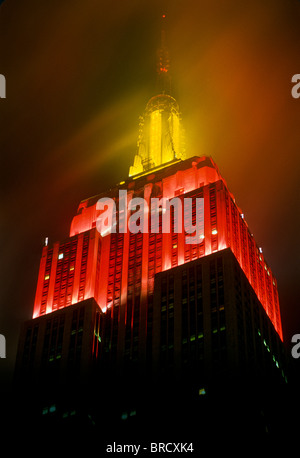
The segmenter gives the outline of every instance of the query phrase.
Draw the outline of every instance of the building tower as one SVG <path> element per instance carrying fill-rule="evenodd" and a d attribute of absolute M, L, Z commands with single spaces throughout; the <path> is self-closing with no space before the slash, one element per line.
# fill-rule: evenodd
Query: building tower
<path fill-rule="evenodd" d="M 170 95 L 169 64 L 163 31 L 158 66 L 159 94 L 149 99 L 140 128 L 137 151 L 128 178 L 105 193 L 83 200 L 71 223 L 69 238 L 43 247 L 32 319 L 25 323 L 21 332 L 16 368 L 16 379 L 36 394 L 38 411 L 42 420 L 63 423 L 78 417 L 88 427 L 112 424 L 118 425 L 138 419 L 135 429 L 149 417 L 155 422 L 180 422 L 181 417 L 191 427 L 187 418 L 196 416 L 204 429 L 213 404 L 205 404 L 207 396 L 217 409 L 221 394 L 223 403 L 230 393 L 231 410 L 233 407 L 233 387 L 242 386 L 241 380 L 251 383 L 251 397 L 238 398 L 236 409 L 243 405 L 243 419 L 248 421 L 250 430 L 266 427 L 259 415 L 261 404 L 252 403 L 256 388 L 275 381 L 282 385 L 287 381 L 277 282 L 242 213 L 213 159 L 209 157 L 191 157 L 185 160 L 180 138 L 180 119 L 177 101 Z M 153 231 L 152 220 L 155 216 L 158 225 Z M 206 413 L 201 423 L 198 409 Z M 236 428 L 242 413 L 237 409 Z M 223 420 L 226 426 L 226 415 L 218 410 Z M 177 230 L 178 217 L 182 223 L 181 230 Z M 137 231 L 129 230 L 133 220 Z M 109 217 L 106 209 L 113 210 Z"/>

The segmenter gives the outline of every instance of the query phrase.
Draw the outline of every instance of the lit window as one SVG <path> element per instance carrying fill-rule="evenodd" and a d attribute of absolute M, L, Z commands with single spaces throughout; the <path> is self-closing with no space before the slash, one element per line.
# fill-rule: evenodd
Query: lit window
<path fill-rule="evenodd" d="M 60 253 L 58 256 L 59 261 L 61 259 L 63 259 L 64 255 L 63 253 Z"/>
<path fill-rule="evenodd" d="M 216 235 L 218 233 L 217 229 L 213 229 L 212 232 L 213 235 Z"/>

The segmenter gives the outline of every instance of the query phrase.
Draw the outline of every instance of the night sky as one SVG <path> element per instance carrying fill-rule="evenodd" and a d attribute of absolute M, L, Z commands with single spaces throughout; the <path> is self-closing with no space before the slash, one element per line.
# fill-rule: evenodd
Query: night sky
<path fill-rule="evenodd" d="M 289 349 L 292 334 L 300 333 L 300 242 L 300 204 L 300 100 L 292 97 L 292 76 L 300 72 L 300 1 L 296 0 L 225 0 L 175 0 L 171 1 L 121 0 L 67 0 L 14 2 L 7 0 L 0 5 L 0 73 L 6 77 L 6 99 L 0 99 L 1 207 L 0 230 L 0 333 L 6 336 L 8 358 L 0 360 L 0 380 L 10 380 L 15 359 L 20 326 L 23 321 L 31 318 L 40 259 L 44 238 L 48 235 L 50 244 L 68 237 L 71 221 L 81 200 L 97 194 L 125 178 L 134 157 L 138 132 L 138 120 L 149 98 L 155 94 L 155 60 L 160 38 L 160 17 L 163 11 L 167 13 L 167 41 L 170 54 L 173 92 L 180 106 L 186 135 L 187 156 L 200 155 L 212 156 L 219 168 L 278 281 L 284 338 Z"/>

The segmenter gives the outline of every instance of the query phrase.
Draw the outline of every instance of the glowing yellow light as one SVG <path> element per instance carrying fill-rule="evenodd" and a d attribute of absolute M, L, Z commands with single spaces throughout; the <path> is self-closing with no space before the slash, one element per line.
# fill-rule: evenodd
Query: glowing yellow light
<path fill-rule="evenodd" d="M 219 232 L 215 229 L 213 231 L 212 229 L 212 234 L 215 235 Z"/>
<path fill-rule="evenodd" d="M 130 167 L 129 176 L 136 176 L 155 168 L 163 166 L 177 159 L 179 160 L 184 158 L 184 153 L 182 149 L 181 132 L 178 106 L 176 100 L 171 96 L 160 94 L 150 99 L 146 107 L 144 117 L 141 117 L 139 128 L 138 144 L 138 151 L 134 158 L 134 164 Z M 167 72 L 168 68 L 161 64 L 160 68 L 160 72 Z"/>
<path fill-rule="evenodd" d="M 154 165 L 158 165 L 162 162 L 161 153 L 162 155 L 161 146 L 161 114 L 159 110 L 157 110 L 151 113 L 150 120 L 150 148 L 149 155 L 151 159 L 154 163 Z"/>
<path fill-rule="evenodd" d="M 173 113 L 172 116 L 172 131 L 173 145 L 175 152 L 177 158 L 180 151 L 180 130 L 179 119 L 178 115 Z"/>

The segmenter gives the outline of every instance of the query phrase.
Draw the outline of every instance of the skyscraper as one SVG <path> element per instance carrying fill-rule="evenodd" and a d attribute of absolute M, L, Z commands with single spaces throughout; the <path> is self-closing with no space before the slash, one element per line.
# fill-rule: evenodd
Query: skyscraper
<path fill-rule="evenodd" d="M 21 333 L 16 369 L 16 378 L 37 394 L 36 414 L 39 421 L 64 423 L 79 418 L 79 424 L 92 428 L 112 422 L 124 426 L 148 417 L 174 424 L 184 418 L 184 422 L 195 429 L 201 424 L 204 429 L 212 405 L 216 406 L 220 400 L 238 409 L 232 393 L 243 393 L 239 399 L 247 399 L 243 419 L 247 419 L 254 431 L 267 429 L 267 421 L 261 418 L 261 403 L 256 404 L 250 415 L 250 404 L 262 380 L 264 389 L 270 381 L 283 385 L 287 379 L 277 285 L 276 280 L 244 217 L 212 157 L 190 157 L 186 159 L 178 104 L 172 95 L 169 77 L 169 60 L 163 30 L 157 69 L 159 93 L 150 99 L 140 120 L 137 150 L 127 178 L 106 192 L 82 201 L 71 223 L 69 238 L 50 246 L 47 239 L 42 252 L 32 319 L 25 324 Z M 111 205 L 114 211 L 109 225 L 103 214 Z M 137 230 L 129 230 L 129 220 L 137 214 L 135 221 Z M 178 219 L 184 223 L 184 230 L 176 230 Z M 202 214 L 197 214 L 197 201 L 202 203 Z M 152 218 L 156 217 L 158 231 L 153 229 Z M 253 391 L 245 397 L 250 381 Z M 197 413 L 201 412 L 202 419 L 195 423 Z M 154 212 L 151 205 L 154 198 L 157 206 Z M 135 199 L 143 199 L 144 205 L 136 203 Z"/>

